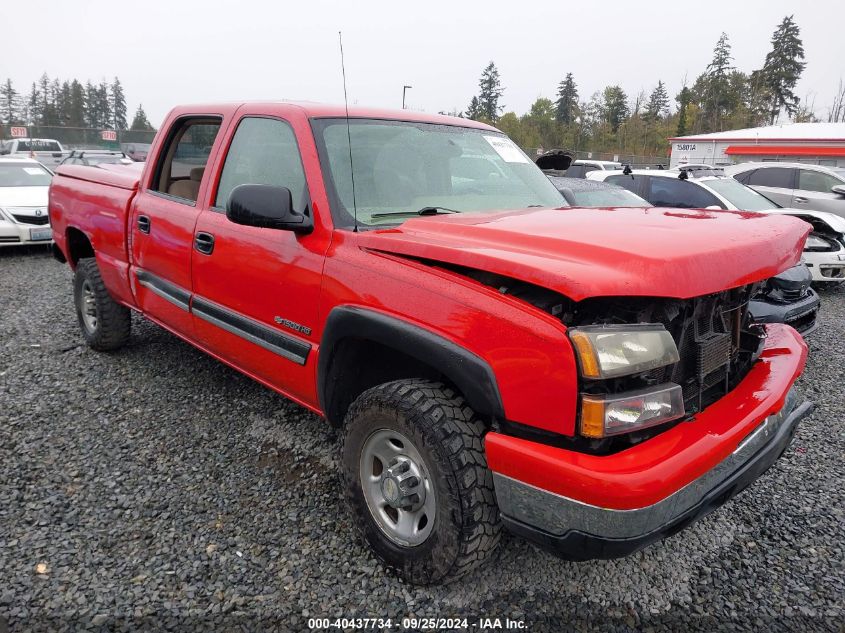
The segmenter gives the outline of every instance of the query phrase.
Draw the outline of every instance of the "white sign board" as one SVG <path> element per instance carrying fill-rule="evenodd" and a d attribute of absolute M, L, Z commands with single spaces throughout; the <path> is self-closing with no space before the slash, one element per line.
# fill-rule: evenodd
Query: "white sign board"
<path fill-rule="evenodd" d="M 112 130 L 103 130 L 101 133 L 102 140 L 107 141 L 117 141 L 117 136 L 116 131 Z"/>
<path fill-rule="evenodd" d="M 24 138 L 28 136 L 27 127 L 10 127 L 10 133 L 12 138 Z"/>

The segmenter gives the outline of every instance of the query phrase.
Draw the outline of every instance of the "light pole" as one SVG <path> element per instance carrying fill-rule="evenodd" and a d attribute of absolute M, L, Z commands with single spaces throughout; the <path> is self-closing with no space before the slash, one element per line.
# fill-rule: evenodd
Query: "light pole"
<path fill-rule="evenodd" d="M 403 109 L 405 109 L 405 103 L 406 93 L 407 89 L 409 89 L 413 87 L 409 85 L 404 85 L 403 87 L 402 108 Z"/>

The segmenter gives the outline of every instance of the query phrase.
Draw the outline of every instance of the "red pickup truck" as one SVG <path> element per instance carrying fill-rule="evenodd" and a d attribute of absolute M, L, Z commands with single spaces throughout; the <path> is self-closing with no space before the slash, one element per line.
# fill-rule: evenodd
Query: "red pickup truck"
<path fill-rule="evenodd" d="M 399 112 L 287 103 L 180 106 L 170 113 L 152 146 L 145 168 L 61 166 L 51 188 L 49 209 L 58 258 L 73 267 L 75 304 L 83 337 L 94 350 L 116 350 L 129 339 L 131 309 L 344 429 L 341 461 L 347 502 L 363 536 L 381 560 L 414 584 L 454 579 L 486 559 L 496 547 L 502 526 L 573 560 L 623 556 L 679 530 L 724 502 L 759 476 L 781 455 L 812 406 L 791 389 L 804 366 L 808 348 L 790 326 L 751 324 L 747 304 L 758 283 L 798 263 L 809 225 L 790 217 L 690 209 L 569 208 L 549 181 L 515 144 L 493 127 L 463 119 Z"/>

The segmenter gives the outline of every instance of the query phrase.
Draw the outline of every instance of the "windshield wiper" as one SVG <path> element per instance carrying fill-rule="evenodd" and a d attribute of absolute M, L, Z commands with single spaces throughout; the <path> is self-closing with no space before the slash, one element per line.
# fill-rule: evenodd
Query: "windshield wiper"
<path fill-rule="evenodd" d="M 440 206 L 427 206 L 415 211 L 402 211 L 390 212 L 376 213 L 371 216 L 372 218 L 389 217 L 408 215 L 416 215 L 425 216 L 436 215 L 442 212 L 451 213 L 461 213 L 461 211 Z"/>

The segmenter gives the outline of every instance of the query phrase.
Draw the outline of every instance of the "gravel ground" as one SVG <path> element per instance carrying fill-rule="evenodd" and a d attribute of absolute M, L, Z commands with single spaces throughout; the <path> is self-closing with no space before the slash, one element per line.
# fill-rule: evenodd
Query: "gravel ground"
<path fill-rule="evenodd" d="M 385 573 L 358 540 L 339 498 L 338 434 L 320 419 L 206 356 L 156 326 L 134 316 L 131 344 L 115 354 L 98 354 L 82 346 L 71 302 L 71 273 L 40 249 L 0 252 L 0 633 L 10 630 L 308 630 L 308 617 L 428 617 L 507 618 L 523 622 L 527 630 L 845 630 L 844 510 L 845 400 L 842 389 L 845 360 L 845 290 L 825 291 L 821 328 L 811 338 L 811 357 L 800 387 L 819 405 L 816 414 L 805 421 L 784 457 L 756 484 L 731 503 L 673 538 L 623 560 L 573 563 L 555 559 L 519 539 L 506 536 L 492 564 L 451 585 L 416 589 Z"/>

